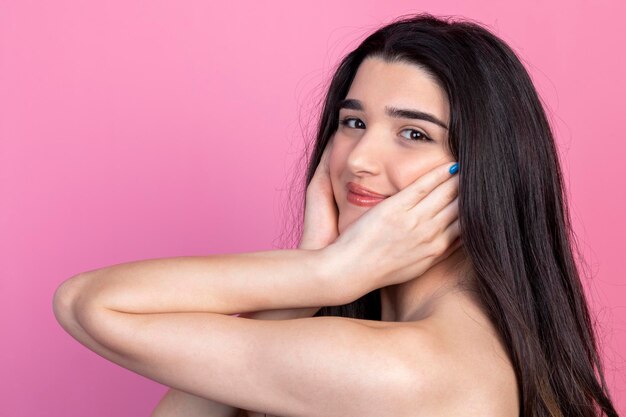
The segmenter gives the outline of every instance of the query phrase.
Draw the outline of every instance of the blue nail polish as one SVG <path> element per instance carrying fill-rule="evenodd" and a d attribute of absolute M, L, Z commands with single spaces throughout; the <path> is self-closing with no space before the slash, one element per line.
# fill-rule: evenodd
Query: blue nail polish
<path fill-rule="evenodd" d="M 455 163 L 455 164 L 451 166 L 449 170 L 450 174 L 456 174 L 458 172 L 459 168 L 458 163 Z"/>

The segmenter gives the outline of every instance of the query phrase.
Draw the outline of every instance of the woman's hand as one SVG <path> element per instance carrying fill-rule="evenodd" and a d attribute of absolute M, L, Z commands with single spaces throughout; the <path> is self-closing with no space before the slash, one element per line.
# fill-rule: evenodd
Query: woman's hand
<path fill-rule="evenodd" d="M 396 194 L 385 199 L 367 211 L 353 223 L 326 249 L 334 275 L 338 274 L 341 278 L 359 280 L 359 285 L 363 287 L 363 281 L 373 289 L 401 283 L 419 276 L 435 264 L 446 258 L 461 245 L 458 215 L 458 175 L 449 174 L 450 162 L 433 169 Z"/>
<path fill-rule="evenodd" d="M 314 250 L 323 249 L 336 240 L 338 236 L 338 210 L 335 201 L 329 171 L 329 158 L 332 147 L 333 138 L 331 138 L 324 150 L 322 156 L 311 181 L 307 188 L 305 202 L 304 230 L 298 249 Z"/>

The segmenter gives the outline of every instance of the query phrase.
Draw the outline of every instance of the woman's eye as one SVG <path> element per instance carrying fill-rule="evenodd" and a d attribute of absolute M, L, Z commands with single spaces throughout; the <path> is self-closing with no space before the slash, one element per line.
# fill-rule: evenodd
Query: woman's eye
<path fill-rule="evenodd" d="M 428 141 L 432 141 L 429 137 L 422 132 L 418 130 L 414 129 L 406 129 L 402 132 L 407 131 L 411 132 L 410 133 L 409 137 L 403 136 L 406 138 L 410 140 L 415 140 L 420 141 L 418 140 Z"/>
<path fill-rule="evenodd" d="M 421 141 L 432 142 L 433 140 L 428 136 L 424 133 L 419 130 L 415 129 L 404 129 L 403 132 L 407 131 L 411 132 L 408 137 L 403 135 L 403 137 L 410 141 Z M 360 119 L 356 118 L 348 117 L 340 120 L 340 124 L 346 126 L 350 128 L 364 128 L 364 123 Z M 358 127 L 351 122 L 359 123 L 362 127 Z"/>
<path fill-rule="evenodd" d="M 351 128 L 355 128 L 355 126 L 353 126 L 352 127 L 351 122 L 360 122 L 363 126 L 363 122 L 359 119 L 355 118 L 345 118 L 340 121 L 340 122 L 342 125 L 347 126 Z"/>

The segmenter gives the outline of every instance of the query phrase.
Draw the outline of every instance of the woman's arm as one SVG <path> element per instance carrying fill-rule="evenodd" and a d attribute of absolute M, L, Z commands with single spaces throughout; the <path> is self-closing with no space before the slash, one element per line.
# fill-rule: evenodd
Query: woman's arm
<path fill-rule="evenodd" d="M 441 182 L 441 173 L 434 172 L 368 211 L 332 244 L 321 250 L 287 250 L 228 255 L 145 260 L 86 272 L 68 280 L 58 288 L 54 298 L 55 314 L 63 326 L 82 343 L 119 365 L 170 387 L 241 409 L 262 411 L 276 415 L 359 415 L 364 416 L 407 415 L 416 402 L 429 398 L 440 367 L 436 343 L 428 333 L 412 326 L 337 317 L 302 318 L 286 320 L 252 320 L 231 315 L 255 311 L 311 308 L 346 304 L 375 289 L 405 281 L 418 275 L 442 257 L 444 244 L 459 231 L 452 224 L 434 238 L 433 231 L 450 224 L 451 212 L 431 219 L 423 213 L 437 212 L 449 196 L 447 187 L 439 192 L 427 194 L 429 189 Z M 382 223 L 385 236 L 377 237 Z M 424 205 L 415 205 L 426 196 Z"/>
<path fill-rule="evenodd" d="M 193 269 L 201 267 L 198 258 L 189 258 L 175 259 L 143 261 L 138 263 L 119 265 L 94 271 L 80 275 L 82 282 L 75 279 L 73 285 L 64 285 L 66 295 L 71 290 L 71 297 L 64 297 L 66 311 L 70 306 L 69 298 L 76 299 L 81 296 L 88 300 L 90 294 L 94 295 L 112 287 L 102 285 L 106 279 L 108 284 L 115 284 L 122 286 L 129 281 L 114 279 L 133 276 L 140 278 L 157 273 L 154 281 L 143 280 L 150 288 L 142 288 L 136 280 L 131 288 L 137 291 L 137 296 L 153 291 L 170 296 L 170 300 L 180 301 L 171 291 L 157 290 L 152 286 L 156 282 L 166 286 L 169 279 L 175 280 L 179 275 L 190 274 L 199 277 Z M 179 415 L 183 409 L 188 416 L 191 412 L 208 417 L 227 416 L 236 416 L 240 410 L 236 408 L 171 388 L 155 409 L 153 417 L 158 416 Z M 321 307 L 305 307 L 302 308 L 253 311 L 241 313 L 242 317 L 266 320 L 274 320 L 289 319 L 313 316 Z M 86 346 L 102 356 L 111 358 L 115 353 L 94 341 L 77 323 L 67 330 Z M 205 263 L 206 272 L 220 270 L 229 274 L 236 274 L 235 270 L 228 270 L 228 262 L 236 261 L 239 255 L 221 257 L 222 263 L 211 268 Z M 188 294 L 202 295 L 192 290 L 191 280 L 185 283 L 182 279 L 176 281 L 177 286 L 189 290 Z M 139 298 L 130 298 L 132 294 L 128 288 L 124 293 L 130 303 L 135 307 L 142 305 Z M 169 277 L 166 271 L 172 261 L 176 263 L 177 272 Z M 142 310 L 137 309 L 132 312 L 152 312 L 159 307 Z M 204 290 L 210 289 L 209 276 L 206 276 Z M 234 267 L 240 266 L 250 268 L 254 265 L 241 262 Z M 177 308 L 173 305 L 161 304 L 163 309 Z M 63 310 L 62 303 L 56 303 L 57 310 Z M 141 271 L 138 264 L 148 268 L 145 272 Z M 180 267 L 184 260 L 190 261 L 184 267 Z M 262 279 L 261 275 L 255 274 L 256 280 Z M 125 275 L 123 271 L 131 271 L 130 275 Z M 216 279 L 218 274 L 214 273 L 211 278 Z M 110 275 L 113 271 L 118 275 L 114 276 Z M 124 310 L 124 306 L 115 306 Z M 120 363 L 122 359 L 118 358 L 116 362 Z M 65 324 L 71 320 L 63 320 Z M 314 270 L 307 268 L 310 273 Z"/>
<path fill-rule="evenodd" d="M 333 275 L 333 263 L 325 250 L 308 250 L 294 249 L 234 254 L 153 259 L 121 264 L 82 273 L 64 282 L 57 291 L 57 296 L 62 297 L 66 293 L 78 293 L 73 302 L 74 311 L 80 321 L 81 314 L 96 306 L 119 312 L 139 314 L 181 312 L 209 312 L 231 315 L 266 310 L 296 309 L 345 304 L 372 290 L 365 280 L 352 279 L 349 285 Z M 81 289 L 67 291 L 70 287 Z"/>
<path fill-rule="evenodd" d="M 180 416 L 191 417 L 248 417 L 247 411 L 208 399 L 200 397 L 172 388 L 170 388 L 152 413 L 151 417 L 176 417 Z M 242 313 L 239 317 L 264 320 L 278 320 L 311 317 L 315 315 L 320 308 L 316 307 L 312 308 L 289 309 L 277 310 L 265 310 L 256 312 Z"/>

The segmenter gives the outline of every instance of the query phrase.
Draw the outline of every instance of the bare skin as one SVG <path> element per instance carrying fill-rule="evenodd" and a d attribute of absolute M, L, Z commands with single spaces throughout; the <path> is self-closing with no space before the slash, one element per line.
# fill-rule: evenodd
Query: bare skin
<path fill-rule="evenodd" d="M 451 293 L 433 302 L 427 316 L 405 324 L 436 335 L 442 349 L 447 352 L 447 368 L 455 370 L 440 384 L 448 387 L 447 392 L 441 392 L 442 400 L 431 403 L 431 407 L 424 415 L 439 416 L 443 417 L 463 415 L 517 417 L 519 413 L 517 394 L 517 384 L 512 365 L 495 330 L 478 303 L 466 294 L 460 293 Z M 254 411 L 238 409 L 176 390 L 170 389 L 153 413 L 151 417 L 171 417 L 181 415 L 190 417 L 280 417 Z M 296 309 L 265 311 L 244 314 L 246 317 L 263 320 L 277 320 L 309 316 L 313 316 L 319 309 Z M 382 319 L 390 320 L 389 316 Z"/>
<path fill-rule="evenodd" d="M 314 249 L 326 246 L 368 209 L 348 203 L 344 183 L 349 180 L 358 182 L 382 194 L 393 194 L 436 165 L 453 159 L 444 145 L 448 129 L 430 122 L 417 119 L 405 125 L 405 120 L 396 120 L 386 117 L 382 108 L 384 104 L 418 109 L 431 113 L 447 125 L 449 120 L 447 97 L 438 85 L 417 67 L 400 63 L 389 64 L 377 59 L 368 59 L 362 63 L 346 97 L 359 100 L 365 110 L 340 109 L 339 120 L 352 118 L 348 125 L 341 125 L 333 138 L 332 150 L 329 156 L 327 177 L 307 194 L 307 216 L 316 212 L 318 219 L 305 218 L 305 226 L 314 231 L 302 247 Z M 500 339 L 476 298 L 454 286 L 468 273 L 467 259 L 461 247 L 455 253 L 420 276 L 398 285 L 381 288 L 382 306 L 382 322 L 371 323 L 378 326 L 401 325 L 426 333 L 436 341 L 438 349 L 445 354 L 445 369 L 437 386 L 446 387 L 439 392 L 440 398 L 432 393 L 430 402 L 415 405 L 425 413 L 419 415 L 440 416 L 475 415 L 480 416 L 519 416 L 517 384 L 513 368 Z M 275 320 L 312 316 L 318 309 L 249 312 L 246 317 L 264 320 Z M 423 139 L 426 134 L 433 142 L 418 140 L 411 142 L 403 138 L 414 129 L 413 136 Z M 214 416 L 233 416 L 245 411 L 232 408 Z M 247 411 L 249 417 L 264 417 L 263 413 Z M 392 140 L 391 132 L 402 134 Z M 216 404 L 206 399 L 205 407 Z M 333 212 L 335 201 L 339 212 Z"/>
<path fill-rule="evenodd" d="M 461 415 L 474 416 L 490 416 L 515 417 L 519 416 L 518 386 L 513 368 L 502 343 L 491 323 L 476 300 L 464 293 L 450 293 L 432 303 L 427 316 L 412 322 L 405 322 L 406 326 L 414 326 L 420 331 L 425 331 L 435 336 L 443 351 L 447 353 L 446 367 L 454 371 L 447 375 L 438 385 L 447 387 L 445 391 L 439 393 L 440 397 L 438 401 L 416 404 L 421 410 L 420 415 L 439 417 L 453 417 Z M 252 411 L 247 411 L 239 417 L 280 417 Z"/>
<path fill-rule="evenodd" d="M 423 204 L 384 218 L 380 207 L 396 207 L 386 201 L 373 209 L 348 202 L 345 185 L 352 181 L 389 197 L 399 193 L 393 204 L 414 199 L 419 188 L 411 188 L 416 178 L 426 178 L 430 169 L 452 159 L 445 147 L 446 130 L 423 120 L 394 119 L 385 114 L 383 105 L 421 109 L 448 124 L 447 103 L 439 87 L 417 67 L 400 63 L 388 64 L 375 59 L 364 61 L 346 97 L 361 102 L 363 109 L 341 109 L 340 118 L 359 119 L 339 127 L 328 160 L 328 177 L 339 212 L 336 219 L 329 218 L 327 233 L 316 234 L 337 240 L 319 256 L 298 251 L 195 259 L 162 260 L 121 265 L 76 276 L 55 295 L 55 314 L 66 330 L 91 349 L 126 368 L 200 398 L 215 398 L 242 408 L 282 410 L 282 415 L 433 416 L 518 416 L 515 379 L 495 331 L 471 294 L 456 286 L 464 276 L 465 255 L 460 245 L 445 248 L 442 244 L 450 239 L 437 239 L 437 263 L 431 264 L 420 254 L 433 231 L 445 230 L 440 234 L 454 236 L 456 207 L 448 200 L 436 210 L 428 227 L 402 227 L 401 217 L 416 214 L 433 203 L 442 204 L 454 189 L 453 177 L 425 197 Z M 261 320 L 261 316 L 277 312 L 259 312 L 255 320 L 226 317 L 234 311 L 275 310 L 301 305 L 341 305 L 374 286 L 381 289 L 383 318 L 379 321 L 330 317 L 277 320 Z M 174 392 L 165 397 L 186 413 L 236 417 L 238 408 L 202 401 Z M 339 265 L 334 275 L 316 276 L 315 265 L 325 259 L 321 271 Z M 433 140 L 423 141 L 403 134 L 420 129 Z M 389 266 L 391 271 L 380 275 L 370 271 L 377 266 Z M 154 410 L 157 417 L 167 417 L 166 408 Z M 306 314 L 301 308 L 279 314 Z M 355 222 L 361 215 L 372 222 Z"/>

